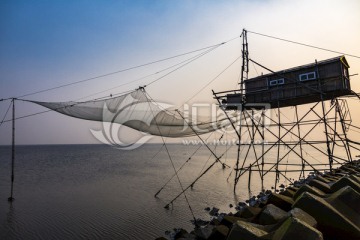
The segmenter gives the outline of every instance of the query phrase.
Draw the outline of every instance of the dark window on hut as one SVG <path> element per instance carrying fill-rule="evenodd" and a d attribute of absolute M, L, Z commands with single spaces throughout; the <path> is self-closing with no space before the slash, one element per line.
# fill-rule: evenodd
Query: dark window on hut
<path fill-rule="evenodd" d="M 269 86 L 283 85 L 284 83 L 284 79 L 282 78 L 283 79 L 270 80 L 269 82 Z"/>
<path fill-rule="evenodd" d="M 316 73 L 314 72 L 310 72 L 308 73 L 300 74 L 299 76 L 299 80 L 301 81 L 305 81 L 312 80 L 316 79 Z"/>

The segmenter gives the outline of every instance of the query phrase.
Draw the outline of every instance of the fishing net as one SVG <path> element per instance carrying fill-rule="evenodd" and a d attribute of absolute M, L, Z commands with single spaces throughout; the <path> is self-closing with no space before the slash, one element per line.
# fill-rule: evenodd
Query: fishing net
<path fill-rule="evenodd" d="M 153 135 L 168 137 L 184 137 L 198 135 L 207 133 L 229 126 L 230 122 L 225 116 L 220 117 L 218 116 L 201 117 L 188 116 L 176 110 L 167 109 L 172 105 L 158 103 L 151 100 L 143 89 L 138 90 L 116 97 L 106 99 L 81 102 L 45 102 L 31 101 L 33 102 L 60 113 L 73 117 L 81 119 L 121 124 L 136 130 Z"/>

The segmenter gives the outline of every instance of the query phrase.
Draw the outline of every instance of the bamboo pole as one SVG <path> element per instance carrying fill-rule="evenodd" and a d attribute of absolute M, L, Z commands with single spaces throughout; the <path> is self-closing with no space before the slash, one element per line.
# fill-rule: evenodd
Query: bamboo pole
<path fill-rule="evenodd" d="M 8 199 L 9 202 L 11 202 L 14 200 L 13 193 L 14 174 L 14 170 L 15 154 L 15 100 L 13 97 L 12 101 L 13 105 L 12 114 L 12 146 L 11 163 L 11 187 L 10 196 Z"/>

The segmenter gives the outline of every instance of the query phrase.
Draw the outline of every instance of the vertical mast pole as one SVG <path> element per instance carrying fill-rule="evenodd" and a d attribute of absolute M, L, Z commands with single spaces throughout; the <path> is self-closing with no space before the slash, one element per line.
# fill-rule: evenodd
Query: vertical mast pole
<path fill-rule="evenodd" d="M 11 202 L 14 200 L 13 196 L 13 192 L 14 174 L 14 170 L 15 152 L 15 100 L 13 97 L 12 101 L 13 105 L 12 114 L 12 150 L 11 161 L 11 189 L 10 196 L 8 199 L 9 202 Z"/>
<path fill-rule="evenodd" d="M 241 95 L 240 104 L 240 115 L 240 119 L 238 131 L 237 135 L 238 137 L 238 149 L 236 166 L 235 173 L 234 190 L 234 194 L 236 191 L 236 187 L 238 180 L 239 170 L 238 168 L 240 159 L 241 141 L 241 130 L 242 126 L 241 125 L 241 120 L 242 122 L 241 116 L 246 109 L 244 109 L 244 98 L 245 92 L 244 79 L 248 79 L 248 71 L 249 73 L 248 65 L 249 61 L 248 56 L 248 49 L 247 34 L 247 30 L 243 29 L 241 36 L 243 37 L 242 50 L 242 65 L 241 69 L 240 90 L 240 97 Z"/>
<path fill-rule="evenodd" d="M 248 77 L 249 68 L 248 67 L 249 62 L 248 53 L 248 49 L 247 34 L 247 30 L 245 29 L 243 29 L 242 36 L 243 36 L 242 53 L 242 68 L 241 75 L 240 88 L 240 92 L 242 95 L 242 97 L 245 93 L 244 79 L 247 79 Z"/>

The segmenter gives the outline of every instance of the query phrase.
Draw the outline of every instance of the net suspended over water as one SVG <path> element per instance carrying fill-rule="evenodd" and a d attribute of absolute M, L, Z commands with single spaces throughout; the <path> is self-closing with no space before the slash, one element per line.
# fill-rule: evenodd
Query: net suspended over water
<path fill-rule="evenodd" d="M 139 90 L 116 97 L 100 100 L 95 100 L 83 102 L 45 102 L 31 101 L 47 108 L 72 117 L 88 120 L 121 124 L 136 130 L 153 135 L 168 137 L 184 137 L 198 135 L 208 133 L 222 128 L 227 126 L 231 123 L 225 116 L 219 119 L 212 119 L 212 116 L 199 118 L 194 116 L 184 117 L 184 114 L 176 110 L 167 109 L 171 105 L 157 103 L 151 100 L 146 93 L 144 89 Z"/>

